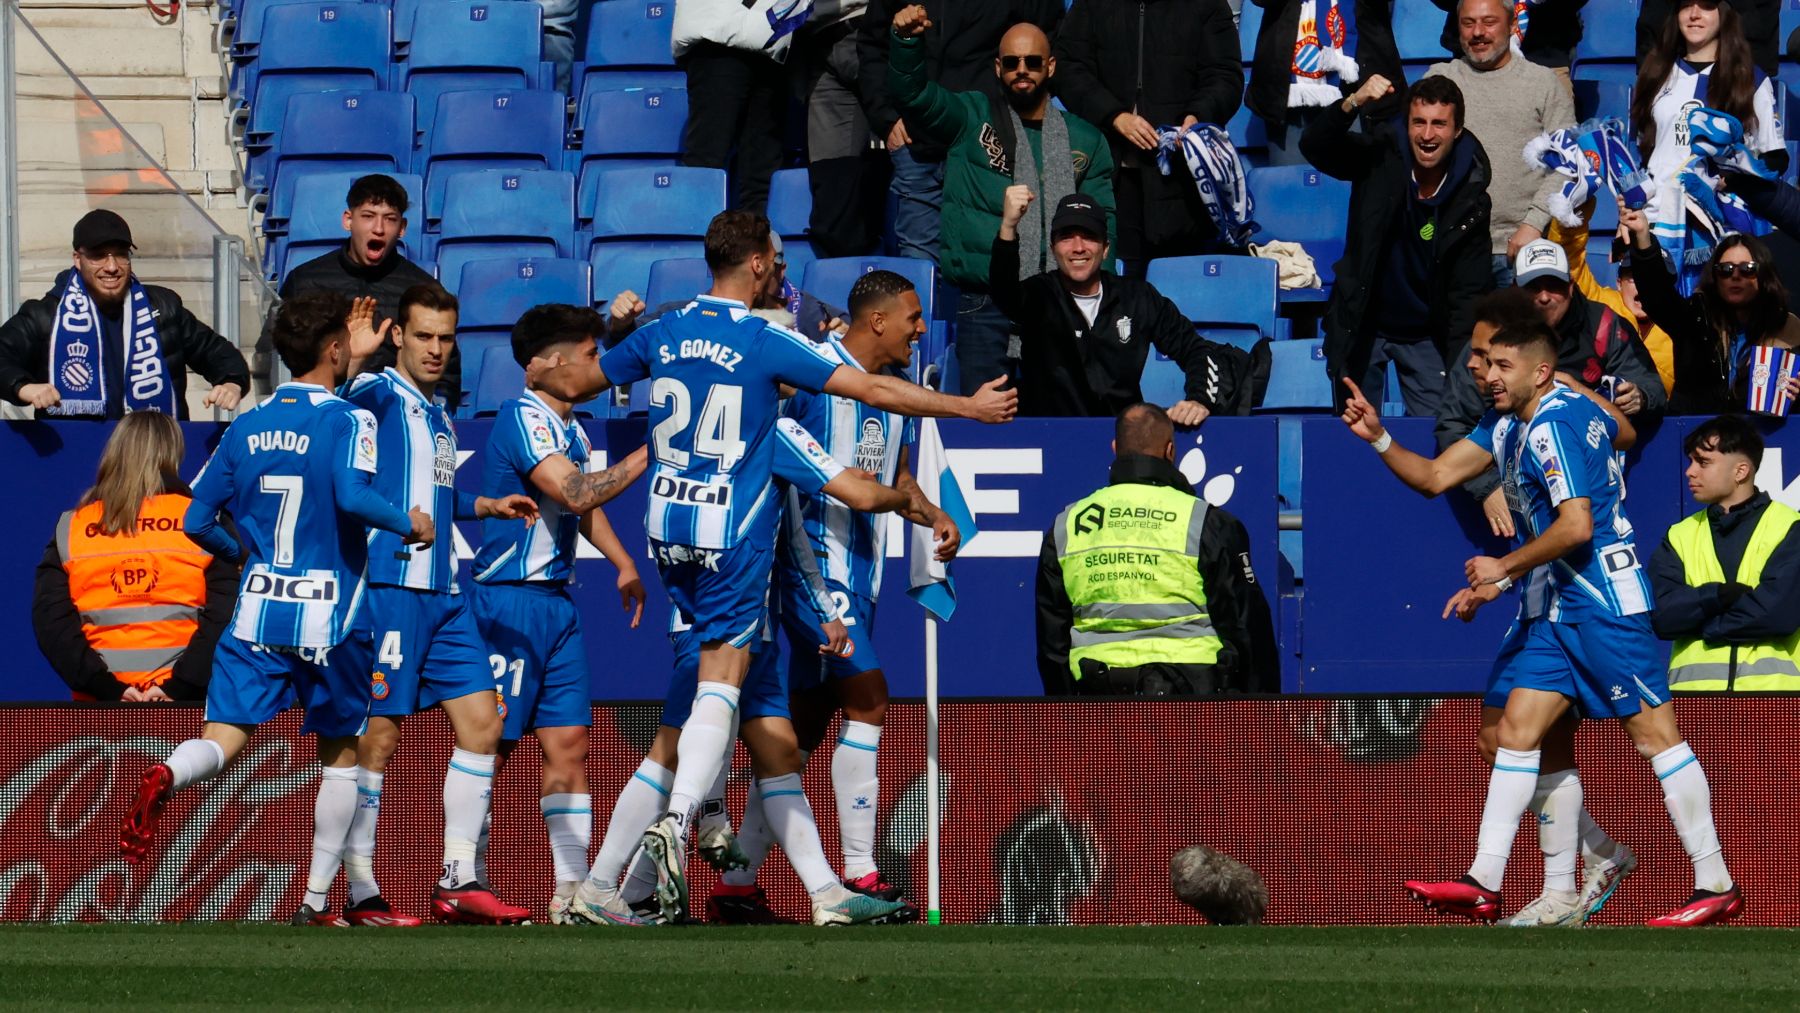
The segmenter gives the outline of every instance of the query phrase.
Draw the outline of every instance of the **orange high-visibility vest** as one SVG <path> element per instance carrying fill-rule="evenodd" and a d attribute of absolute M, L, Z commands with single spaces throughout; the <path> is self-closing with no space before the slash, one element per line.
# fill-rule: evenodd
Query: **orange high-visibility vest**
<path fill-rule="evenodd" d="M 205 572 L 213 557 L 186 537 L 182 521 L 191 498 L 180 494 L 163 494 L 147 498 L 140 511 L 135 534 L 106 535 L 100 527 L 104 506 L 99 502 L 62 514 L 55 534 L 75 607 L 81 614 L 85 637 L 119 682 L 141 688 L 159 685 L 171 677 L 173 665 L 194 636 L 207 593 Z"/>

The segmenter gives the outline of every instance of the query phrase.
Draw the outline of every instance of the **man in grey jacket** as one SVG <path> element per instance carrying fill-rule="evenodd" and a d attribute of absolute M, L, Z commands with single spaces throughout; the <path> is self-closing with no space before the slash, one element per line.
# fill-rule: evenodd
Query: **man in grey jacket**
<path fill-rule="evenodd" d="M 1545 132 L 1572 126 L 1577 122 L 1569 85 L 1552 70 L 1516 56 L 1510 46 L 1515 20 L 1513 5 L 1505 0 L 1462 0 L 1456 13 L 1462 54 L 1457 60 L 1432 66 L 1427 74 L 1442 74 L 1459 84 L 1465 98 L 1465 127 L 1480 140 L 1493 166 L 1488 190 L 1492 203 L 1490 227 L 1496 286 L 1512 284 L 1511 262 L 1526 243 L 1542 237 L 1550 219 L 1548 200 L 1561 181 L 1549 171 L 1526 164 L 1521 153 L 1528 142 Z"/>

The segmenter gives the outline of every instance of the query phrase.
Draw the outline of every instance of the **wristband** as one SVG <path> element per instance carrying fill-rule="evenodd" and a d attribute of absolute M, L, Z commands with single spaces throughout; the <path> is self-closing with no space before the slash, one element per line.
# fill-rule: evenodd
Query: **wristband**
<path fill-rule="evenodd" d="M 1494 585 L 1499 591 L 1503 593 L 1507 591 L 1513 586 L 1514 582 L 1512 578 L 1508 575 L 1495 582 Z"/>
<path fill-rule="evenodd" d="M 1377 454 L 1384 454 L 1392 446 L 1393 441 L 1390 433 L 1384 430 L 1381 436 L 1369 443 Z"/>

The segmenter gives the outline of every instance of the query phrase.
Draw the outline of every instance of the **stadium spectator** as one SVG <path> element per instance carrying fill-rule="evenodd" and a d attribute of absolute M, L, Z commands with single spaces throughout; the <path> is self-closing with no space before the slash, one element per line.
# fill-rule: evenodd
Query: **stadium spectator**
<path fill-rule="evenodd" d="M 128 224 L 117 213 L 101 209 L 86 213 L 73 228 L 73 267 L 58 274 L 44 297 L 26 302 L 0 328 L 0 397 L 60 417 L 119 418 L 134 411 L 162 411 L 185 420 L 187 371 L 190 367 L 213 385 L 203 404 L 234 411 L 249 384 L 248 369 L 241 352 L 188 311 L 175 291 L 141 282 L 131 268 L 134 245 Z"/>
<path fill-rule="evenodd" d="M 1689 112 L 1702 105 L 1734 116 L 1742 125 L 1746 148 L 1778 174 L 1786 169 L 1788 158 L 1778 117 L 1774 82 L 1755 67 L 1737 8 L 1710 0 L 1684 0 L 1666 17 L 1655 43 L 1642 56 L 1630 107 L 1630 127 L 1656 188 L 1646 207 L 1657 241 L 1678 257 L 1706 246 L 1730 227 L 1724 223 L 1710 223 L 1690 237 L 1697 223 L 1684 194 L 1683 176 L 1691 163 Z M 1692 291 L 1691 272 L 1683 271 L 1683 291 Z"/>
<path fill-rule="evenodd" d="M 1344 256 L 1335 266 L 1336 279 L 1323 322 L 1328 369 L 1337 400 L 1345 397 L 1339 378 L 1356 379 L 1365 392 L 1385 390 L 1385 364 L 1395 362 L 1408 415 L 1435 416 L 1444 384 L 1446 355 L 1468 343 L 1474 298 L 1493 287 L 1490 239 L 1489 159 L 1478 140 L 1463 130 L 1464 99 L 1456 83 L 1440 75 L 1425 76 L 1410 92 L 1403 137 L 1391 125 L 1364 120 L 1362 133 L 1351 132 L 1361 107 L 1394 92 L 1386 77 L 1372 74 L 1352 97 L 1328 108 L 1304 133 L 1301 144 L 1309 162 L 1327 174 L 1353 183 Z"/>
<path fill-rule="evenodd" d="M 778 0 L 675 0 L 673 50 L 678 66 L 685 72 L 690 113 L 682 135 L 682 165 L 732 170 L 730 208 L 762 213 L 766 208 L 771 175 L 780 166 L 789 87 L 785 61 L 794 33 L 812 13 L 812 4 Z"/>
<path fill-rule="evenodd" d="M 117 423 L 102 452 L 95 484 L 74 509 L 63 513 L 36 572 L 31 619 L 40 651 L 78 699 L 150 702 L 204 699 L 212 668 L 213 648 L 231 615 L 237 596 L 238 570 L 231 562 L 214 557 L 186 538 L 181 521 L 190 502 L 189 489 L 178 476 L 185 448 L 181 429 L 171 416 L 157 412 L 134 412 Z"/>
<path fill-rule="evenodd" d="M 1461 58 L 1432 66 L 1427 74 L 1440 74 L 1459 85 L 1465 100 L 1465 126 L 1490 154 L 1491 246 L 1496 287 L 1512 284 L 1512 263 L 1526 243 L 1541 238 L 1550 218 L 1548 199 L 1557 191 L 1563 178 L 1526 162 L 1519 154 L 1531 140 L 1547 132 L 1571 127 L 1577 123 L 1570 86 L 1549 69 L 1515 55 L 1510 46 L 1516 15 L 1507 0 L 1463 0 L 1458 9 Z"/>
<path fill-rule="evenodd" d="M 1050 267 L 1047 212 L 1064 196 L 1079 190 L 1108 212 L 1113 208 L 1112 161 L 1106 142 L 1096 127 L 1051 106 L 1049 84 L 1057 68 L 1047 36 L 1032 24 L 1015 25 L 1001 40 L 993 71 L 1005 84 L 1005 99 L 980 91 L 952 92 L 927 79 L 921 33 L 931 25 L 924 7 L 913 5 L 895 15 L 890 39 L 889 84 L 893 100 L 908 120 L 908 131 L 941 140 L 949 146 L 941 222 L 940 276 L 961 289 L 955 344 L 963 392 L 971 394 L 992 379 L 1013 373 L 1017 355 L 1012 323 L 995 305 L 988 291 L 988 257 L 1008 186 L 1023 182 L 1044 200 L 1039 210 L 1020 222 L 1021 278 L 1037 274 Z"/>
<path fill-rule="evenodd" d="M 1118 255 L 1132 276 L 1142 277 L 1151 258 L 1206 253 L 1213 247 L 1217 232 L 1189 172 L 1179 169 L 1165 176 L 1158 169 L 1159 128 L 1227 123 L 1240 106 L 1244 90 L 1237 27 L 1224 0 L 1075 0 L 1057 34 L 1054 48 L 1058 71 L 1056 94 L 1072 113 L 1105 130 L 1114 165 L 1113 186 L 1117 212 Z"/>
<path fill-rule="evenodd" d="M 1582 211 L 1583 225 L 1570 228 L 1552 219 L 1546 238 L 1561 247 L 1567 260 L 1571 278 L 1577 290 L 1590 302 L 1601 304 L 1616 314 L 1633 321 L 1667 394 L 1672 394 L 1674 389 L 1673 345 L 1668 333 L 1651 321 L 1642 306 L 1629 258 L 1629 244 L 1614 237 L 1610 259 L 1617 271 L 1617 285 L 1610 288 L 1599 283 L 1588 263 L 1589 229 L 1585 222 L 1591 217 L 1592 202 Z"/>
<path fill-rule="evenodd" d="M 1752 212 L 1792 238 L 1800 239 L 1800 190 L 1784 180 L 1768 180 L 1744 173 L 1727 171 L 1721 174 L 1726 189 L 1742 198 Z"/>
<path fill-rule="evenodd" d="M 1253 53 L 1245 103 L 1263 122 L 1271 165 L 1306 164 L 1298 143 L 1304 128 L 1317 118 L 1324 107 L 1338 103 L 1356 90 L 1356 84 L 1377 73 L 1391 80 L 1405 79 L 1393 32 L 1391 0 L 1346 0 L 1338 5 L 1335 23 L 1327 12 L 1326 35 L 1320 36 L 1316 16 L 1310 21 L 1302 19 L 1304 0 L 1251 0 L 1264 10 Z M 1376 102 L 1364 114 L 1374 120 L 1385 120 L 1400 111 L 1400 94 Z M 1330 0 L 1315 4 L 1314 11 L 1330 7 Z"/>
<path fill-rule="evenodd" d="M 1570 69 L 1576 45 L 1584 33 L 1582 9 L 1588 0 L 1526 0 L 1524 17 L 1509 19 L 1507 46 L 1516 45 L 1527 61 L 1552 70 L 1560 79 L 1566 92 L 1570 87 Z M 1447 16 L 1441 42 L 1452 53 L 1458 52 L 1462 34 L 1462 4 L 1455 0 L 1432 0 Z M 1519 6 L 1511 6 L 1516 15 Z"/>
<path fill-rule="evenodd" d="M 1247 531 L 1235 516 L 1200 499 L 1175 464 L 1173 423 L 1163 409 L 1139 402 L 1117 416 L 1108 485 L 1063 509 L 1044 538 L 1036 582 L 1036 621 L 1039 670 L 1047 695 L 1130 695 L 1155 696 L 1276 691 L 1279 666 L 1269 608 L 1251 566 Z"/>
<path fill-rule="evenodd" d="M 1143 399 L 1139 384 L 1151 346 L 1179 364 L 1186 375 L 1185 398 L 1167 409 L 1175 425 L 1196 426 L 1212 414 L 1247 414 L 1249 409 L 1248 354 L 1204 340 L 1174 304 L 1144 280 L 1120 277 L 1102 269 L 1108 258 L 1105 212 L 1082 193 L 1064 196 L 1050 223 L 1055 268 L 1023 280 L 1018 279 L 1018 224 L 1035 199 L 1031 191 L 1021 183 L 1006 189 L 1004 214 L 992 248 L 989 283 L 996 302 L 1020 326 L 1022 355 L 1020 389 L 1022 415 L 1111 417 Z"/>
<path fill-rule="evenodd" d="M 1669 673 L 1671 690 L 1800 691 L 1800 526 L 1800 515 L 1754 486 L 1765 446 L 1755 427 L 1739 416 L 1725 415 L 1708 421 L 1684 437 L 1688 491 L 1704 508 L 1672 526 L 1651 559 L 1650 574 L 1655 601 L 1652 619 L 1658 637 L 1674 641 Z"/>
<path fill-rule="evenodd" d="M 1743 410 L 1747 403 L 1750 349 L 1763 345 L 1793 350 L 1800 347 L 1800 321 L 1789 310 L 1787 290 L 1773 270 L 1769 251 L 1760 239 L 1742 234 L 1729 235 L 1716 246 L 1693 295 L 1685 298 L 1679 294 L 1669 261 L 1654 241 L 1645 212 L 1621 209 L 1620 220 L 1632 239 L 1631 264 L 1642 304 L 1652 318 L 1670 334 L 1674 348 L 1675 392 L 1669 409 L 1678 414 L 1712 414 Z"/>
<path fill-rule="evenodd" d="M 279 294 L 283 300 L 306 292 L 327 291 L 355 299 L 373 298 L 376 321 L 396 320 L 401 297 L 411 286 L 435 283 L 432 275 L 400 253 L 399 247 L 407 232 L 409 199 L 404 188 L 392 176 L 373 174 L 357 178 L 347 191 L 343 227 L 348 236 L 342 247 L 293 268 L 282 282 Z M 272 366 L 274 313 L 272 308 L 257 347 L 259 375 Z M 385 341 L 361 369 L 378 372 L 394 364 L 394 345 Z M 460 373 L 460 356 L 454 352 L 443 382 L 454 392 Z M 459 279 L 447 279 L 453 286 Z"/>
<path fill-rule="evenodd" d="M 575 32 L 580 0 L 535 0 L 542 9 L 542 27 L 541 58 L 554 65 L 556 87 L 565 93 L 569 93 L 572 64 L 575 58 Z"/>
<path fill-rule="evenodd" d="M 1750 48 L 1751 58 L 1764 75 L 1771 78 L 1777 76 L 1780 50 L 1780 0 L 1727 0 L 1742 26 L 1742 33 Z M 1657 46 L 1669 18 L 1694 0 L 1642 0 L 1636 24 L 1636 56 L 1641 66 Z"/>
<path fill-rule="evenodd" d="M 889 34 L 895 13 L 909 5 L 908 0 L 871 0 L 858 32 L 859 90 L 877 137 L 884 138 L 892 164 L 891 192 L 896 201 L 893 225 L 898 255 L 934 261 L 938 258 L 940 218 L 948 144 L 922 133 L 915 137 L 889 90 Z M 1053 34 L 1065 13 L 1062 0 L 958 0 L 938 6 L 919 39 L 923 52 L 924 77 L 952 92 L 982 92 L 998 98 L 1004 96 L 993 70 L 993 58 L 1007 29 L 1021 22 L 1035 24 L 1048 35 Z"/>
<path fill-rule="evenodd" d="M 876 164 L 869 119 L 859 94 L 858 39 L 868 0 L 827 0 L 815 4 L 813 16 L 799 38 L 802 86 L 806 104 L 807 173 L 812 200 L 808 232 L 812 245 L 825 257 L 857 256 L 874 252 L 881 238 L 879 231 L 884 212 L 884 192 L 874 185 L 887 176 Z"/>

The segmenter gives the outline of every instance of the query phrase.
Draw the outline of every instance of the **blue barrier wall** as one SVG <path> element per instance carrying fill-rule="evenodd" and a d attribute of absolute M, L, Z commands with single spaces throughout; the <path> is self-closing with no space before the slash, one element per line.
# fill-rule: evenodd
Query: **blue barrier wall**
<path fill-rule="evenodd" d="M 1178 463 L 1209 500 L 1232 511 L 1246 523 L 1259 576 L 1281 619 L 1285 690 L 1329 693 L 1478 691 L 1514 603 L 1503 598 L 1468 625 L 1439 617 L 1469 555 L 1499 550 L 1475 506 L 1460 491 L 1430 502 L 1401 487 L 1370 450 L 1329 416 L 1285 420 L 1301 434 L 1278 444 L 1278 419 L 1216 419 L 1178 439 Z M 1035 695 L 1040 691 L 1033 643 L 1033 580 L 1043 530 L 1063 506 L 1104 483 L 1111 458 L 1109 421 L 1044 419 L 993 427 L 957 422 L 941 428 L 955 471 L 983 530 L 955 565 L 960 612 L 940 633 L 942 689 L 949 696 Z M 88 486 L 108 428 L 89 424 L 10 423 L 0 430 L 0 511 L 14 535 L 0 544 L 0 635 L 15 646 L 15 664 L 0 685 L 0 700 L 64 700 L 68 692 L 35 651 L 29 618 L 31 577 L 59 514 Z M 594 555 L 580 565 L 573 592 L 583 611 L 596 700 L 660 698 L 671 662 L 666 636 L 667 605 L 648 560 L 640 566 L 652 600 L 642 627 L 630 631 L 621 613 L 612 568 Z M 1698 420 L 1674 419 L 1649 435 L 1628 458 L 1629 510 L 1646 560 L 1669 524 L 1696 507 L 1686 494 L 1679 443 Z M 923 694 L 923 611 L 905 598 L 907 538 L 893 537 L 875 646 L 896 696 Z M 1278 476 L 1302 487 L 1304 579 L 1297 595 L 1277 550 L 1277 500 Z M 1773 430 L 1759 484 L 1800 508 L 1800 459 L 1784 459 L 1800 437 Z M 641 482 L 607 509 L 627 548 L 643 556 Z M 478 420 L 459 426 L 463 448 L 458 483 L 474 492 L 490 422 Z M 589 422 L 596 446 L 625 453 L 643 442 L 642 421 Z M 222 426 L 192 422 L 186 474 L 197 472 Z M 1395 437 L 1415 450 L 1431 448 L 1430 422 L 1404 419 L 1393 422 Z M 465 559 L 472 524 L 457 532 Z"/>

